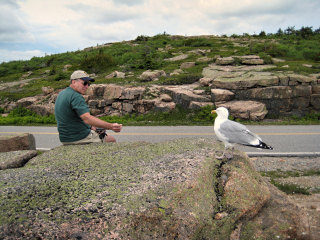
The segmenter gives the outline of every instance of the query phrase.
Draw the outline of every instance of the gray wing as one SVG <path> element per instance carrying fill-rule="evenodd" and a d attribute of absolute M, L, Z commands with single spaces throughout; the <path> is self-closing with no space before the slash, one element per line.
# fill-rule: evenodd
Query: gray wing
<path fill-rule="evenodd" d="M 239 123 L 229 120 L 224 121 L 220 126 L 219 132 L 227 138 L 229 143 L 235 143 L 245 145 L 252 145 L 252 142 L 259 140 L 261 141 L 260 137 L 248 130 L 247 127 Z"/>

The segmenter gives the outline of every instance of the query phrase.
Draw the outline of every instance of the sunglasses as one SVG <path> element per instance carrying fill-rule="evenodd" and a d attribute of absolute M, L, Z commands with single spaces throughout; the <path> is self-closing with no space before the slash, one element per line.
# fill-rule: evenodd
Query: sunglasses
<path fill-rule="evenodd" d="M 88 86 L 86 85 L 90 86 L 91 84 L 91 83 L 87 81 L 84 81 L 82 82 L 83 86 Z M 82 80 L 82 79 L 81 78 L 81 80 Z"/>

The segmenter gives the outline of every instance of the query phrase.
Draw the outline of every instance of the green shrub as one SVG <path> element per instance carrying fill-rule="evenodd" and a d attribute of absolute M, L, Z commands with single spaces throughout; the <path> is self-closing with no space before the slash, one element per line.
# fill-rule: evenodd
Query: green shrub
<path fill-rule="evenodd" d="M 182 74 L 184 75 L 179 75 L 170 77 L 165 79 L 161 81 L 161 84 L 170 85 L 178 85 L 187 84 L 191 84 L 198 81 L 202 76 L 203 75 L 193 74 Z"/>
<path fill-rule="evenodd" d="M 32 116 L 36 116 L 36 113 L 30 110 L 23 107 L 16 107 L 18 108 L 14 108 L 9 114 L 8 117 L 19 117 Z"/>
<path fill-rule="evenodd" d="M 305 60 L 320 61 L 320 50 L 305 49 L 307 50 L 303 50 L 302 54 Z"/>
<path fill-rule="evenodd" d="M 129 57 L 128 61 L 126 63 L 128 66 L 129 64 L 131 68 L 138 69 L 150 69 L 152 70 L 161 68 L 163 64 L 163 60 L 167 54 L 159 52 L 156 48 L 147 44 L 143 44 L 135 48 L 133 52 L 131 54 L 129 53 L 124 57 L 128 58 Z"/>
<path fill-rule="evenodd" d="M 55 75 L 57 73 L 56 66 L 53 66 L 50 70 L 49 75 Z"/>
<path fill-rule="evenodd" d="M 264 60 L 264 63 L 267 64 L 272 64 L 272 57 L 269 55 L 265 53 L 259 53 L 259 57 Z"/>
<path fill-rule="evenodd" d="M 46 62 L 46 66 L 48 67 L 52 65 L 55 58 L 56 57 L 52 56 L 51 57 L 50 56 Z"/>
<path fill-rule="evenodd" d="M 54 115 L 44 116 L 37 115 L 36 113 L 28 109 L 21 107 L 19 107 L 14 109 L 9 113 L 7 117 L 4 117 L 0 116 L 0 125 L 20 125 L 49 124 L 56 124 L 55 116 Z"/>
<path fill-rule="evenodd" d="M 135 42 L 145 42 L 149 40 L 150 38 L 150 37 L 142 35 L 138 36 L 137 35 L 137 39 L 136 37 Z"/>
<path fill-rule="evenodd" d="M 63 79 L 68 79 L 68 77 L 69 77 L 67 73 L 61 71 L 55 76 L 54 80 L 56 81 L 65 80 Z"/>
<path fill-rule="evenodd" d="M 85 56 L 80 62 L 80 69 L 82 69 L 89 72 L 99 73 L 107 71 L 110 67 L 112 67 L 116 65 L 116 63 L 112 56 L 108 55 L 109 54 L 104 53 L 102 49 L 100 49 L 99 52 L 91 55 L 85 55 Z"/>
<path fill-rule="evenodd" d="M 208 105 L 204 107 L 203 107 L 196 111 L 194 118 L 193 116 L 193 121 L 196 122 L 204 122 L 208 123 L 212 122 L 213 123 L 215 118 L 211 113 L 212 110 L 216 108 L 213 106 Z"/>
<path fill-rule="evenodd" d="M 185 40 L 184 43 L 185 46 L 194 47 L 211 47 L 212 45 L 212 44 L 209 39 L 201 38 L 189 38 Z"/>
<path fill-rule="evenodd" d="M 162 63 L 162 59 L 161 59 L 159 54 L 151 47 L 147 45 L 143 45 L 139 52 L 140 57 L 138 61 L 137 62 L 137 68 L 142 69 L 151 69 L 153 70 L 161 67 Z"/>
<path fill-rule="evenodd" d="M 262 53 L 267 54 L 273 57 L 283 57 L 287 56 L 288 52 L 288 48 L 285 46 L 284 45 L 272 42 L 266 42 L 264 43 L 256 43 L 251 46 L 251 53 L 257 54 Z"/>

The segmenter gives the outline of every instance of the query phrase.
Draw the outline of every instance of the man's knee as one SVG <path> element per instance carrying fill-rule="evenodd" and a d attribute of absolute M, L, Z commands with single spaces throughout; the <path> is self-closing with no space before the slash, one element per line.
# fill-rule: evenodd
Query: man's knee
<path fill-rule="evenodd" d="M 116 140 L 113 136 L 109 135 L 107 135 L 106 137 L 105 135 L 104 142 L 116 142 Z"/>

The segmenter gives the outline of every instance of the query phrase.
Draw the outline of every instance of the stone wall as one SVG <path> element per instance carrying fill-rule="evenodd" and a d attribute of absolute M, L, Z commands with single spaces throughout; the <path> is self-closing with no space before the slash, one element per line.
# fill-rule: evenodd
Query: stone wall
<path fill-rule="evenodd" d="M 211 81 L 205 83 L 211 87 L 215 99 L 223 98 L 223 96 L 229 96 L 229 99 L 223 99 L 220 101 L 247 101 L 249 100 L 265 104 L 267 110 L 270 115 L 282 116 L 286 116 L 294 114 L 300 116 L 304 115 L 312 111 L 320 111 L 320 83 L 319 76 L 313 75 L 307 76 L 283 72 L 271 72 L 267 69 L 273 67 L 268 65 L 256 66 L 220 66 L 216 64 L 212 64 L 203 70 L 203 75 Z M 215 105 L 221 105 L 219 102 Z"/>

